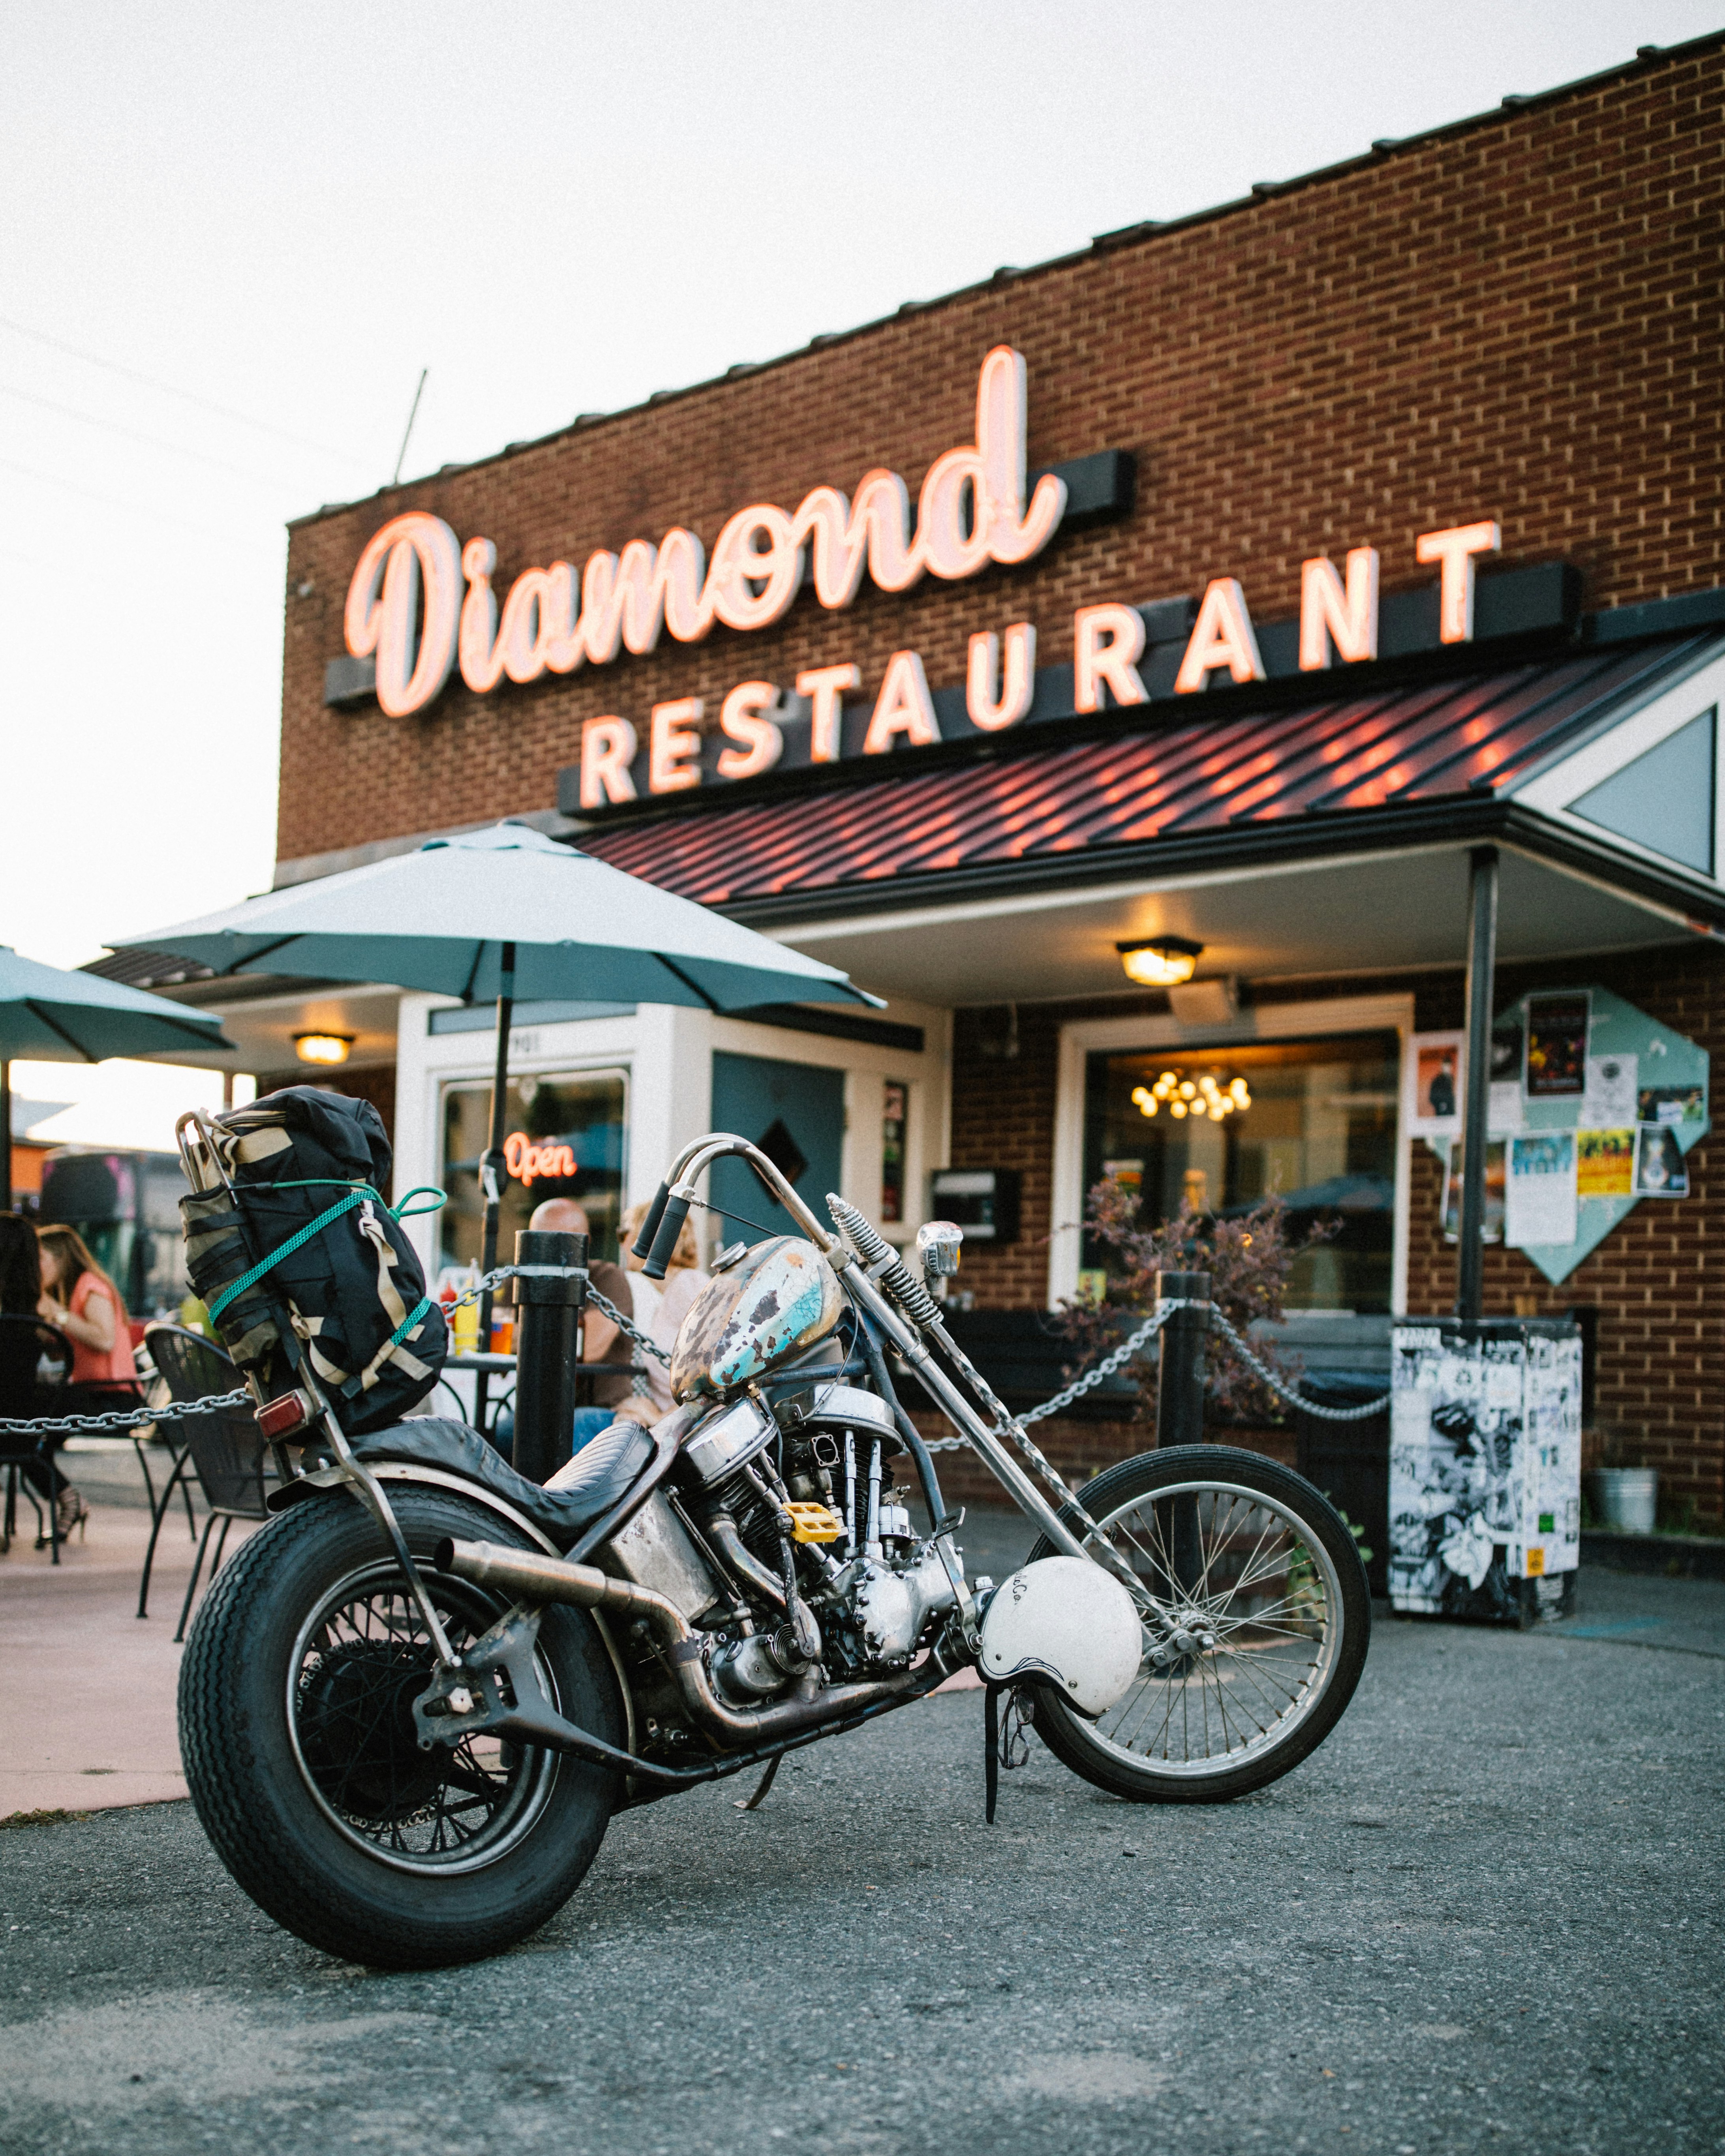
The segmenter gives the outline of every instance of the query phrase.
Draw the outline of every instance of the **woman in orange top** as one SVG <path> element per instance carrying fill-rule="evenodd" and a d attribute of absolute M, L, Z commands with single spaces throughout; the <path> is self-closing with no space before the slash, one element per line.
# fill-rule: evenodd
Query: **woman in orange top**
<path fill-rule="evenodd" d="M 43 1286 L 39 1316 L 65 1333 L 74 1347 L 73 1383 L 136 1383 L 136 1368 L 126 1311 L 120 1292 L 74 1228 L 57 1223 L 38 1229 Z"/>
<path fill-rule="evenodd" d="M 136 1390 L 136 1377 L 127 1314 L 120 1291 L 100 1265 L 74 1229 L 57 1223 L 38 1229 L 43 1291 L 38 1316 L 62 1332 L 72 1343 L 74 1353 L 67 1408 L 73 1412 L 98 1412 L 122 1404 L 111 1390 L 79 1400 L 74 1395 L 75 1387 L 125 1385 Z M 68 1484 L 58 1495 L 63 1537 L 89 1516 L 80 1493 Z"/>

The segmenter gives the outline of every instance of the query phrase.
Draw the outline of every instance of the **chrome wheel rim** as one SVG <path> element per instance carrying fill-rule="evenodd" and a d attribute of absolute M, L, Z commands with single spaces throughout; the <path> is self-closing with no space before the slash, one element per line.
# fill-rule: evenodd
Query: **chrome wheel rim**
<path fill-rule="evenodd" d="M 1286 1505 L 1242 1485 L 1217 1481 L 1175 1483 L 1129 1501 L 1097 1518 L 1109 1542 L 1140 1583 L 1145 1645 L 1139 1671 L 1126 1696 L 1093 1723 L 1076 1722 L 1089 1741 L 1127 1764 L 1164 1776 L 1199 1779 L 1250 1763 L 1285 1743 L 1316 1712 L 1336 1672 L 1343 1607 L 1340 1574 L 1323 1544 Z"/>
<path fill-rule="evenodd" d="M 304 1785 L 322 1814 L 346 1840 L 391 1868 L 446 1877 L 483 1869 L 516 1847 L 542 1816 L 557 1779 L 558 1755 L 478 1735 L 421 1753 L 412 1722 L 411 1702 L 429 1684 L 435 1658 L 422 1617 L 394 1568 L 385 1563 L 353 1573 L 326 1594 L 301 1628 L 288 1664 L 286 1712 L 290 1743 Z M 490 1627 L 502 1610 L 465 1583 L 424 1575 L 454 1648 L 459 1653 Z M 559 1704 L 555 1681 L 542 1654 L 536 1652 L 535 1671 L 553 1709 Z"/>

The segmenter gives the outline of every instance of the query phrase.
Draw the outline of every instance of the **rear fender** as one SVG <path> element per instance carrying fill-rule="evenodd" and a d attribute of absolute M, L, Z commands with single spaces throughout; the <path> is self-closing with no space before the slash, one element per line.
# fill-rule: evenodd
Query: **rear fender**
<path fill-rule="evenodd" d="M 540 1528 L 495 1493 L 451 1472 L 413 1463 L 379 1462 L 370 1465 L 370 1474 L 381 1483 L 434 1487 L 454 1492 L 510 1525 L 542 1553 L 557 1558 L 562 1554 Z M 321 1500 L 349 1483 L 352 1478 L 340 1467 L 323 1469 L 295 1478 L 271 1492 L 267 1504 L 274 1514 L 300 1503 Z M 633 1692 L 603 1611 L 592 1610 L 586 1613 L 598 1629 L 611 1662 L 624 1706 L 629 1752 L 637 1751 L 636 1712 Z"/>

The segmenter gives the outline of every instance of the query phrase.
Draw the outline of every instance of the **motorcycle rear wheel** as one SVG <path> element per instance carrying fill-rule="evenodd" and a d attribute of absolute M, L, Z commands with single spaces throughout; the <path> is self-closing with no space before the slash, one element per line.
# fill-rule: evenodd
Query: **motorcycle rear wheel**
<path fill-rule="evenodd" d="M 429 1968 L 479 1958 L 518 1943 L 560 1909 L 590 1866 L 621 1793 L 617 1777 L 565 1755 L 480 1738 L 420 1752 L 410 1706 L 430 1679 L 434 1659 L 422 1619 L 373 1519 L 346 1491 L 296 1505 L 247 1542 L 218 1575 L 188 1638 L 178 1684 L 181 1750 L 194 1805 L 217 1852 L 238 1883 L 271 1917 L 312 1946 L 377 1968 Z M 398 1487 L 391 1502 L 456 1650 L 505 1614 L 508 1600 L 430 1570 L 429 1553 L 444 1537 L 527 1545 L 493 1513 L 453 1493 Z M 586 1612 L 554 1606 L 543 1613 L 536 1671 L 553 1707 L 578 1725 L 618 1746 L 627 1744 L 624 1706 L 605 1644 Z"/>
<path fill-rule="evenodd" d="M 1225 1802 L 1277 1779 L 1309 1755 L 1335 1726 L 1353 1694 L 1367 1656 L 1371 1607 L 1363 1566 L 1350 1532 L 1327 1500 L 1301 1476 L 1259 1455 L 1219 1446 L 1185 1446 L 1137 1456 L 1102 1471 L 1080 1492 L 1086 1508 L 1147 1589 L 1177 1621 L 1146 1622 L 1144 1662 L 1127 1696 L 1092 1723 L 1047 1685 L 1034 1687 L 1034 1727 L 1058 1758 L 1093 1784 L 1130 1800 L 1169 1803 Z M 1045 1537 L 1032 1550 L 1032 1560 L 1055 1553 Z"/>

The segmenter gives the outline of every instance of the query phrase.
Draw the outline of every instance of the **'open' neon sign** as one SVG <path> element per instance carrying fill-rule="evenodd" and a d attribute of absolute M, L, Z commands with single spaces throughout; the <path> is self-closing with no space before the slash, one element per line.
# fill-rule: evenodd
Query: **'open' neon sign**
<path fill-rule="evenodd" d="M 504 1144 L 505 1167 L 509 1176 L 528 1185 L 536 1179 L 570 1179 L 577 1177 L 578 1165 L 572 1148 L 566 1142 L 540 1145 L 519 1131 L 508 1134 Z"/>

